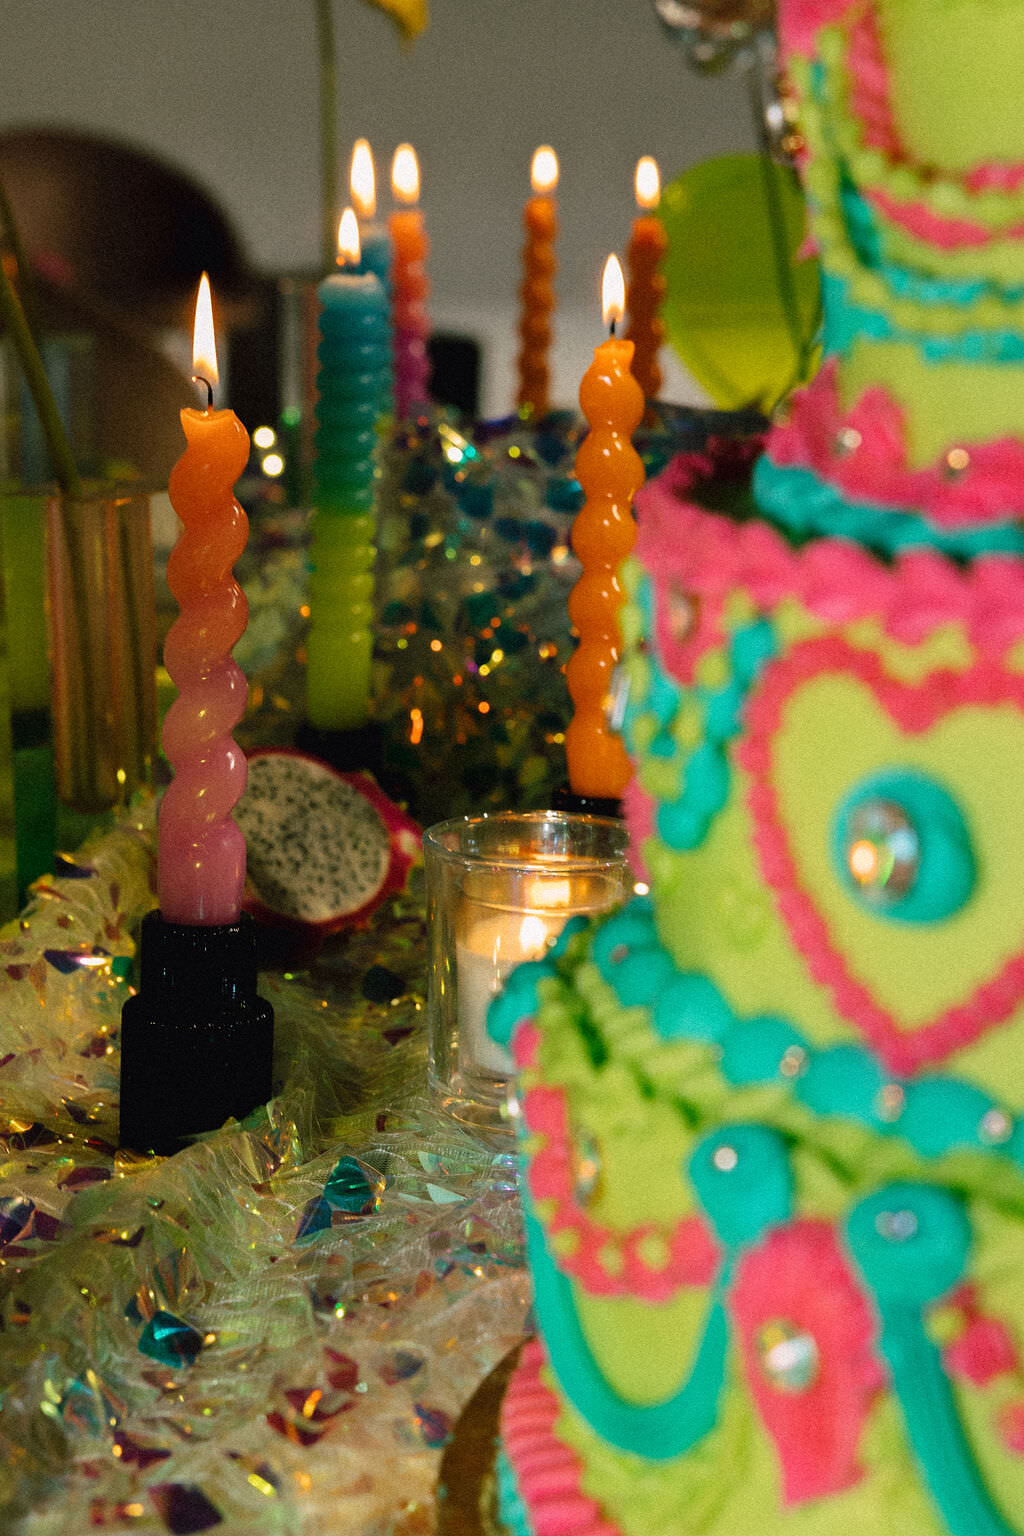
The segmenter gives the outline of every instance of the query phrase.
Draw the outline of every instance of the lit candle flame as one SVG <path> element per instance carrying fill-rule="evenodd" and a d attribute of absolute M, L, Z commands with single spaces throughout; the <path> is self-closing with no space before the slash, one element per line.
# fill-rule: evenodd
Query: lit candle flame
<path fill-rule="evenodd" d="M 360 263 L 361 253 L 359 230 L 355 212 L 351 207 L 346 207 L 340 219 L 337 238 L 338 250 L 337 262 L 339 266 L 356 266 Z"/>
<path fill-rule="evenodd" d="M 622 267 L 616 255 L 612 254 L 608 258 L 605 265 L 602 280 L 602 309 L 604 324 L 612 329 L 623 318 L 625 309 L 625 287 Z"/>
<path fill-rule="evenodd" d="M 420 189 L 420 177 L 417 156 L 412 146 L 408 144 L 400 144 L 395 152 L 391 172 L 391 186 L 395 198 L 408 205 L 415 205 L 418 201 Z"/>
<path fill-rule="evenodd" d="M 374 218 L 376 211 L 376 194 L 374 161 L 369 143 L 365 138 L 361 138 L 354 144 L 350 173 L 350 188 L 352 201 L 360 217 L 367 219 Z"/>
<path fill-rule="evenodd" d="M 553 191 L 558 182 L 559 168 L 557 157 L 553 149 L 546 145 L 538 148 L 534 153 L 531 165 L 531 184 L 535 194 L 545 194 Z"/>
<path fill-rule="evenodd" d="M 204 271 L 201 276 L 196 303 L 193 338 L 193 375 L 207 382 L 212 390 L 219 381 L 212 311 L 212 299 L 208 274 Z"/>
<path fill-rule="evenodd" d="M 641 210 L 650 210 L 656 208 L 660 200 L 660 175 L 657 163 L 651 156 L 644 156 L 637 163 L 635 177 L 635 193 L 637 204 Z"/>
<path fill-rule="evenodd" d="M 541 917 L 535 914 L 528 914 L 522 919 L 519 936 L 521 949 L 524 954 L 542 955 L 546 949 L 548 936 L 547 926 Z"/>

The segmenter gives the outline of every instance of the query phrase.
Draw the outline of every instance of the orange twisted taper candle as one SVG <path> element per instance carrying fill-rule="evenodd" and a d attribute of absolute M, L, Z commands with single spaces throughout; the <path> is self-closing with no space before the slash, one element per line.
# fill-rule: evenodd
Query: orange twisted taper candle
<path fill-rule="evenodd" d="M 526 239 L 523 250 L 523 281 L 521 286 L 520 349 L 518 360 L 518 382 L 517 405 L 530 407 L 535 416 L 543 416 L 549 408 L 550 374 L 548 357 L 552 334 L 552 314 L 555 302 L 553 281 L 557 268 L 554 242 L 557 234 L 557 207 L 553 194 L 558 178 L 558 161 L 554 152 L 548 145 L 536 149 L 531 166 L 531 181 L 534 194 L 523 208 Z"/>
<path fill-rule="evenodd" d="M 624 597 L 617 570 L 634 545 L 635 531 L 631 502 L 645 479 L 643 464 L 630 439 L 645 410 L 643 392 L 630 370 L 634 349 L 632 342 L 614 336 L 614 327 L 623 312 L 624 284 L 619 261 L 612 255 L 606 264 L 603 282 L 603 313 L 613 332 L 610 338 L 595 349 L 594 360 L 581 383 L 580 404 L 591 429 L 578 450 L 574 470 L 587 498 L 574 522 L 570 538 L 584 570 L 569 598 L 569 615 L 580 640 L 567 668 L 567 681 L 575 712 L 565 735 L 570 787 L 575 795 L 591 798 L 618 798 L 630 780 L 631 766 L 620 736 L 610 727 L 607 714 L 613 674 L 623 645 L 617 616 Z"/>
<path fill-rule="evenodd" d="M 660 199 L 660 177 L 657 163 L 645 155 L 637 164 L 635 180 L 636 201 L 642 212 L 633 222 L 627 254 L 629 277 L 627 295 L 628 325 L 626 335 L 635 348 L 632 370 L 648 401 L 659 399 L 663 380 L 658 354 L 665 337 L 665 327 L 661 312 L 667 285 L 660 267 L 668 248 L 668 239 L 662 223 L 653 213 Z"/>
<path fill-rule="evenodd" d="M 163 723 L 162 746 L 176 773 L 161 803 L 158 828 L 158 891 L 161 914 L 168 922 L 195 925 L 232 924 L 239 918 L 246 868 L 245 838 L 230 814 L 246 785 L 246 758 L 230 734 L 247 707 L 247 683 L 230 652 L 246 628 L 248 604 L 231 571 L 247 543 L 248 521 L 232 490 L 249 457 L 249 436 L 233 411 L 184 409 L 180 415 L 188 446 L 170 473 L 170 499 L 185 528 L 169 558 L 166 579 L 181 611 L 166 638 L 163 661 L 179 692 Z M 194 355 L 195 375 L 212 389 L 217 376 L 208 280 L 204 274 L 197 303 Z"/>

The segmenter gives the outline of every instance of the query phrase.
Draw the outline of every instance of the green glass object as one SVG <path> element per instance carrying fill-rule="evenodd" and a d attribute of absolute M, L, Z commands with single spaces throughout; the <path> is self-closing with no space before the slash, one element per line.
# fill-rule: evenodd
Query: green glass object
<path fill-rule="evenodd" d="M 12 489 L 0 492 L 0 532 L 10 685 L 10 729 L 13 752 L 13 786 L 15 819 L 18 902 L 24 903 L 31 882 L 52 870 L 56 836 L 56 799 L 52 735 L 50 666 L 46 614 L 46 536 L 47 496 Z"/>
<path fill-rule="evenodd" d="M 156 672 L 157 650 L 153 560 L 148 495 L 106 488 L 78 497 L 54 496 L 49 503 L 49 610 L 53 681 L 54 740 L 58 796 L 63 804 L 81 812 L 100 813 L 129 800 L 134 790 L 150 783 L 156 744 Z"/>

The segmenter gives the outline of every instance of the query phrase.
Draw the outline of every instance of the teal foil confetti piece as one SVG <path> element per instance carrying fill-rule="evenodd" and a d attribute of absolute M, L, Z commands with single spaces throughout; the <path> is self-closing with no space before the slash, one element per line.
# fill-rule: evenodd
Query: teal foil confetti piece
<path fill-rule="evenodd" d="M 223 1517 L 202 1491 L 195 1485 L 175 1483 L 153 1485 L 148 1490 L 150 1499 L 167 1530 L 174 1536 L 193 1536 L 197 1533 L 206 1531 L 221 1523 Z"/>
<path fill-rule="evenodd" d="M 393 1354 L 382 1362 L 377 1368 L 378 1374 L 385 1384 L 391 1386 L 410 1379 L 420 1371 L 424 1364 L 424 1356 L 416 1352 L 398 1348 Z"/>
<path fill-rule="evenodd" d="M 417 1427 L 424 1444 L 431 1448 L 440 1448 L 450 1439 L 452 1427 L 452 1420 L 450 1415 L 440 1409 L 428 1407 L 417 1402 L 414 1406 Z"/>
<path fill-rule="evenodd" d="M 195 1328 L 167 1311 L 157 1311 L 144 1329 L 139 1339 L 138 1348 L 141 1352 L 165 1365 L 172 1366 L 192 1365 L 203 1348 L 203 1337 Z"/>
<path fill-rule="evenodd" d="M 295 1241 L 299 1243 L 308 1243 L 318 1237 L 322 1232 L 330 1230 L 332 1223 L 332 1213 L 326 1199 L 318 1196 L 309 1201 L 305 1207 L 296 1234 Z"/>
<path fill-rule="evenodd" d="M 325 1184 L 323 1197 L 331 1210 L 351 1215 L 363 1215 L 373 1211 L 377 1198 L 377 1192 L 361 1166 L 354 1158 L 346 1156 L 339 1160 Z"/>

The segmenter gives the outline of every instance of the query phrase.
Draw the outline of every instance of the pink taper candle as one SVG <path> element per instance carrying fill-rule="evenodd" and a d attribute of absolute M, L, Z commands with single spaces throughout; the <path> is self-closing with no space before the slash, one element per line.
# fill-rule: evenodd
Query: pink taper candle
<path fill-rule="evenodd" d="M 158 821 L 158 891 L 161 914 L 169 922 L 196 925 L 231 924 L 239 919 L 246 868 L 245 839 L 230 814 L 246 786 L 246 757 L 231 735 L 246 708 L 248 683 L 230 653 L 247 626 L 247 600 L 231 571 L 249 536 L 247 516 L 232 493 L 249 457 L 249 436 L 233 411 L 205 409 L 180 412 L 188 447 L 169 476 L 170 499 L 185 528 L 169 559 L 166 578 L 181 610 L 165 641 L 164 663 L 179 692 L 167 715 L 162 734 L 162 746 L 175 774 L 164 796 Z M 217 372 L 209 283 L 204 273 L 197 301 L 193 363 L 197 381 L 207 384 L 211 400 Z"/>
<path fill-rule="evenodd" d="M 396 199 L 406 205 L 390 214 L 389 225 L 393 251 L 391 277 L 395 404 L 398 421 L 403 420 L 429 399 L 427 386 L 429 370 L 426 343 L 429 327 L 424 301 L 430 288 L 424 265 L 429 247 L 421 212 L 417 206 L 420 180 L 417 158 L 411 145 L 403 144 L 395 152 L 391 174 L 392 191 Z"/>

